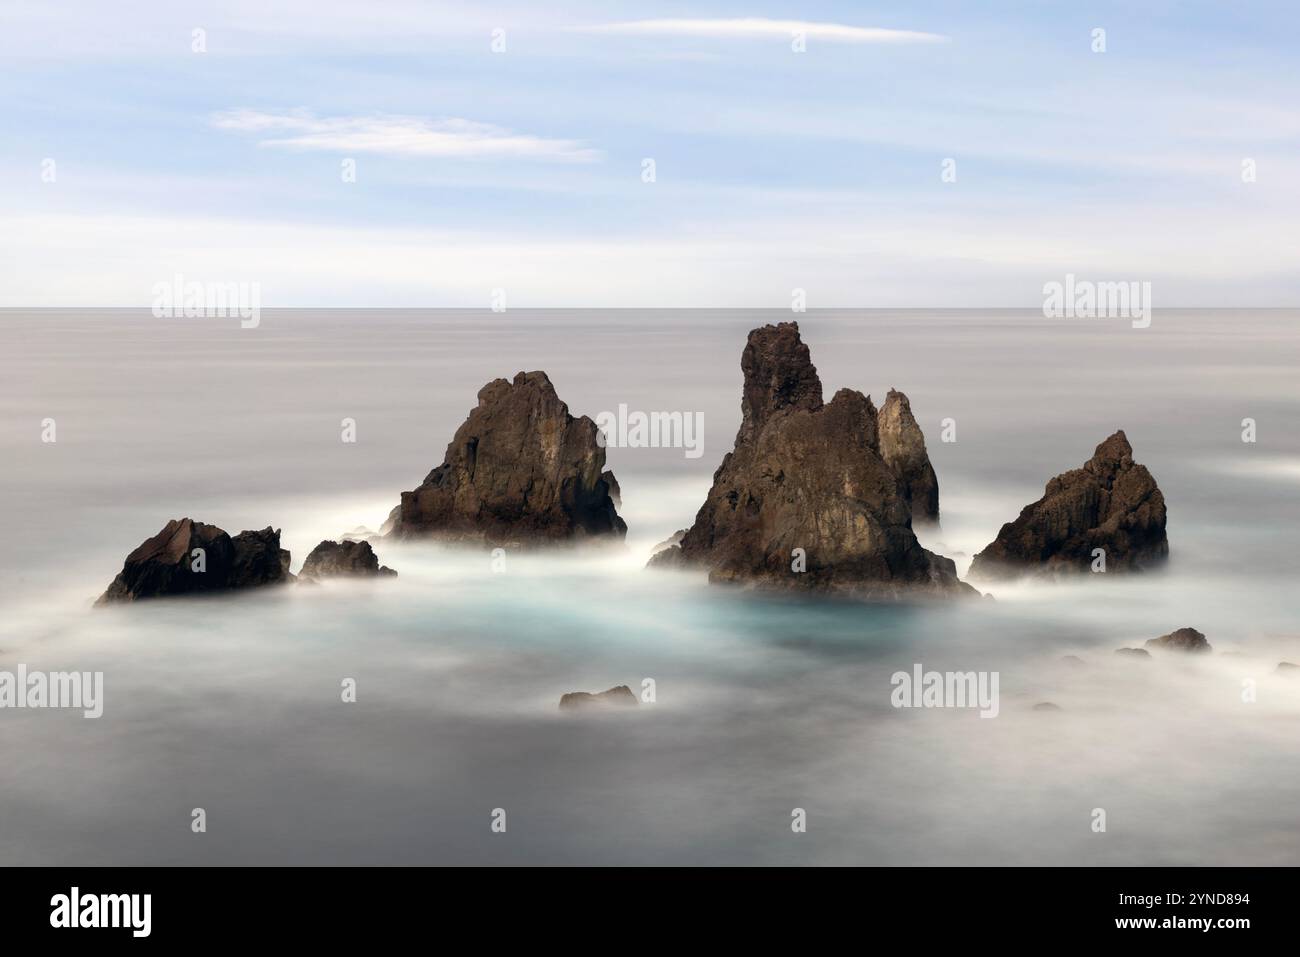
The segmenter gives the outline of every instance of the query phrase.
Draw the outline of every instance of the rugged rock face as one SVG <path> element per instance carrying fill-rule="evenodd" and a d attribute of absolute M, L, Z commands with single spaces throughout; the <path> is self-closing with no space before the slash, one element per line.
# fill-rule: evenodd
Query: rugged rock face
<path fill-rule="evenodd" d="M 1209 652 L 1211 647 L 1204 634 L 1193 628 L 1185 627 L 1165 635 L 1148 640 L 1145 644 L 1149 648 L 1194 652 Z"/>
<path fill-rule="evenodd" d="M 121 571 L 96 603 L 103 604 L 177 595 L 223 591 L 287 582 L 293 578 L 289 573 L 289 552 L 279 547 L 280 532 L 269 527 L 263 530 L 242 532 L 233 539 L 221 528 L 185 518 L 171 521 L 156 535 L 148 539 L 128 555 Z"/>
<path fill-rule="evenodd" d="M 1157 565 L 1167 557 L 1166 510 L 1163 496 L 1149 470 L 1133 461 L 1131 447 L 1123 431 L 1118 431 L 1099 445 L 1091 459 L 1083 467 L 1063 473 L 1048 482 L 1043 497 L 1023 509 L 1018 519 L 1003 526 L 996 539 L 974 558 L 970 572 L 971 578 L 996 579 L 1028 574 L 1047 575 L 1089 571 L 1096 547 L 1106 550 L 1106 573 L 1136 571 Z"/>
<path fill-rule="evenodd" d="M 899 476 L 882 456 L 878 413 L 868 397 L 846 388 L 823 404 L 821 384 L 796 322 L 764 326 L 751 332 L 741 360 L 744 377 L 742 420 L 733 451 L 724 456 L 706 500 L 678 546 L 667 548 L 651 558 L 654 567 L 699 566 L 708 567 L 711 581 L 751 583 L 766 587 L 829 590 L 867 598 L 899 598 L 923 593 L 941 595 L 979 594 L 958 580 L 953 562 L 922 549 L 911 529 L 911 510 Z M 896 461 L 910 461 L 904 436 L 915 426 L 901 394 L 891 410 L 891 428 L 897 426 Z"/>
<path fill-rule="evenodd" d="M 455 541 L 480 542 L 496 546 L 571 542 L 579 540 L 622 540 L 627 526 L 618 515 L 604 471 L 605 449 L 598 444 L 596 424 L 588 417 L 573 418 L 544 372 L 520 373 L 511 381 L 497 379 L 480 389 L 478 403 L 449 444 L 443 464 L 432 471 L 418 488 L 403 494 L 387 523 L 389 534 L 403 538 L 428 536 Z"/>
<path fill-rule="evenodd" d="M 607 470 L 602 473 L 601 477 L 606 483 L 608 487 L 610 497 L 616 508 L 622 508 L 621 492 L 621 488 L 614 474 L 611 470 Z"/>
<path fill-rule="evenodd" d="M 573 710 L 594 707 L 619 707 L 636 706 L 638 701 L 635 695 L 627 685 L 614 687 L 604 692 L 596 694 L 585 692 L 566 693 L 560 698 L 559 706 L 560 710 Z"/>
<path fill-rule="evenodd" d="M 230 581 L 230 588 L 252 587 L 257 585 L 291 580 L 293 576 L 289 572 L 291 558 L 289 550 L 280 548 L 280 531 L 268 527 L 259 531 L 244 531 L 233 537 L 234 558 Z"/>
<path fill-rule="evenodd" d="M 879 443 L 881 456 L 898 477 L 903 496 L 910 506 L 913 525 L 925 522 L 937 523 L 939 519 L 939 494 L 937 478 L 928 457 L 923 434 L 911 411 L 909 399 L 902 393 L 891 388 L 878 416 Z"/>
<path fill-rule="evenodd" d="M 350 541 L 336 542 L 327 540 L 318 544 L 307 557 L 299 574 L 300 578 L 314 581 L 330 577 L 346 577 L 397 576 L 396 572 L 386 566 L 381 566 L 370 544 L 365 541 Z"/>

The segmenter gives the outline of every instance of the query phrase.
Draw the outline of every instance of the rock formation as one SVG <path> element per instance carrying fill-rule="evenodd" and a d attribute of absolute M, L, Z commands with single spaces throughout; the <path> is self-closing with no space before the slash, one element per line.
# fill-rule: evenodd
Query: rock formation
<path fill-rule="evenodd" d="M 520 373 L 511 381 L 496 379 L 479 390 L 478 403 L 458 430 L 447 449 L 443 464 L 433 470 L 419 487 L 402 495 L 387 524 L 388 533 L 400 538 L 426 537 L 503 546 L 587 541 L 622 541 L 627 526 L 618 515 L 604 474 L 605 450 L 597 441 L 597 427 L 589 417 L 573 418 L 544 372 Z"/>
<path fill-rule="evenodd" d="M 638 701 L 635 695 L 627 685 L 612 688 L 600 693 L 576 692 L 563 694 L 558 705 L 561 710 L 573 710 L 594 707 L 619 707 L 636 706 Z"/>
<path fill-rule="evenodd" d="M 953 562 L 921 548 L 911 528 L 911 508 L 899 474 L 883 459 L 877 411 L 868 396 L 843 388 L 824 405 L 821 384 L 796 322 L 765 326 L 750 332 L 743 354 L 742 422 L 734 445 L 715 473 L 711 490 L 680 543 L 651 557 L 653 567 L 696 566 L 708 568 L 711 581 L 748 583 L 767 587 L 824 590 L 868 598 L 896 598 L 924 594 L 949 596 L 978 593 L 958 580 Z M 898 393 L 891 407 L 889 448 L 896 461 L 909 467 L 909 487 L 923 498 L 928 496 L 923 477 L 915 471 L 917 438 L 905 398 Z"/>
<path fill-rule="evenodd" d="M 611 470 L 605 470 L 600 477 L 607 483 L 610 497 L 616 508 L 622 508 L 621 488 L 614 474 Z"/>
<path fill-rule="evenodd" d="M 381 566 L 370 544 L 365 541 L 350 541 L 336 542 L 327 540 L 318 544 L 307 557 L 299 574 L 300 579 L 314 581 L 329 577 L 352 577 L 397 576 L 396 572 L 386 566 Z"/>
<path fill-rule="evenodd" d="M 1024 508 L 1016 520 L 1004 525 L 995 540 L 975 556 L 969 573 L 972 578 L 997 579 L 1027 574 L 1046 575 L 1090 571 L 1094 560 L 1093 549 L 1105 549 L 1106 573 L 1136 571 L 1157 565 L 1167 557 L 1166 510 L 1163 496 L 1147 468 L 1133 461 L 1131 447 L 1123 431 L 1116 432 L 1098 446 L 1092 458 L 1082 467 L 1062 474 L 1048 481 L 1043 497 Z"/>
<path fill-rule="evenodd" d="M 1138 658 L 1150 658 L 1150 653 L 1142 648 L 1125 647 L 1116 649 L 1115 653 L 1124 656 Z"/>
<path fill-rule="evenodd" d="M 177 595 L 226 591 L 287 582 L 294 578 L 289 572 L 290 553 L 279 547 L 280 531 L 269 527 L 260 531 L 245 531 L 232 538 L 221 528 L 185 518 L 171 521 L 156 535 L 148 539 L 128 555 L 121 571 L 96 603 L 103 604 Z"/>
<path fill-rule="evenodd" d="M 234 588 L 254 587 L 263 584 L 285 582 L 293 579 L 289 571 L 291 557 L 288 550 L 280 548 L 280 530 L 268 527 L 259 531 L 244 531 L 233 537 L 234 555 L 229 587 Z"/>
<path fill-rule="evenodd" d="M 675 546 L 679 546 L 688 531 L 687 529 L 679 529 L 668 538 L 656 544 L 653 548 L 652 555 L 658 554 Z"/>
<path fill-rule="evenodd" d="M 902 493 L 910 508 L 914 527 L 922 523 L 937 523 L 939 519 L 939 494 L 937 478 L 928 457 L 923 434 L 911 411 L 909 399 L 903 393 L 890 389 L 878 417 L 879 447 L 881 456 L 898 477 Z"/>
<path fill-rule="evenodd" d="M 1191 652 L 1209 652 L 1211 647 L 1204 634 L 1193 628 L 1185 627 L 1165 635 L 1146 641 L 1146 648 L 1152 648 Z"/>

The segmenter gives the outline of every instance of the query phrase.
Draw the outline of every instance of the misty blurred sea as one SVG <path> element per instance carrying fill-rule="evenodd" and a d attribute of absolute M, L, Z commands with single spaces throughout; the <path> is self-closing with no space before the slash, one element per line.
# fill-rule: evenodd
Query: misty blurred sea
<path fill-rule="evenodd" d="M 695 576 L 643 572 L 652 545 L 690 523 L 740 422 L 740 353 L 750 327 L 792 318 L 789 312 L 650 310 L 266 310 L 255 330 L 228 319 L 158 320 L 144 310 L 0 310 L 0 491 L 7 542 L 0 554 L 0 668 L 103 670 L 107 702 L 98 721 L 69 712 L 0 710 L 0 864 L 287 863 L 1300 864 L 1300 679 L 1274 673 L 1279 660 L 1300 661 L 1300 376 L 1300 310 L 1157 310 L 1150 328 L 1009 310 L 815 311 L 796 316 L 828 397 L 839 387 L 908 393 L 939 477 L 943 528 L 921 539 L 959 569 L 1060 472 L 1081 465 L 1108 434 L 1122 427 L 1168 500 L 1171 564 L 1163 575 L 991 588 L 998 600 L 929 608 L 806 602 L 710 588 Z M 493 574 L 487 554 L 411 544 L 376 549 L 399 579 L 92 610 L 127 553 L 171 518 L 186 515 L 230 530 L 278 526 L 298 568 L 311 546 L 361 525 L 372 527 L 434 466 L 487 380 L 542 368 L 575 415 L 628 408 L 703 413 L 704 455 L 692 460 L 679 449 L 610 449 L 630 530 L 626 554 L 509 557 L 505 574 Z M 1001 714 L 891 708 L 889 675 L 919 662 L 929 669 L 1000 671 Z M 555 708 L 562 692 L 640 684 L 652 677 L 657 700 L 627 713 L 568 715 Z M 1132 662 L 1112 652 L 1189 624 L 1207 633 L 1214 655 Z M 207 810 L 208 833 L 190 833 L 194 807 Z M 794 807 L 807 809 L 808 833 L 790 832 Z M 357 679 L 357 703 L 339 701 L 344 677 Z M 507 834 L 488 829 L 496 807 L 508 811 Z M 343 419 L 356 420 L 357 443 L 340 441 Z M 1244 418 L 1256 420 L 1258 442 L 1241 441 Z M 44 419 L 56 420 L 57 443 L 41 442 Z M 1107 811 L 1107 833 L 1090 829 L 1096 807 Z M 956 442 L 940 442 L 942 420 L 954 419 Z"/>

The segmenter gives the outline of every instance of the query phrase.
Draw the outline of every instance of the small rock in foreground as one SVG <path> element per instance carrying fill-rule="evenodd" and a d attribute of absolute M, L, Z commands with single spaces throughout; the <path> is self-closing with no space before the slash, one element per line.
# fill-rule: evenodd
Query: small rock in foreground
<path fill-rule="evenodd" d="M 309 554 L 299 574 L 301 579 L 311 581 L 329 577 L 354 577 L 397 576 L 396 572 L 386 566 L 380 566 L 371 546 L 367 541 L 322 541 Z"/>
<path fill-rule="evenodd" d="M 1146 641 L 1146 647 L 1192 652 L 1207 652 L 1212 649 L 1204 634 L 1193 628 L 1185 627 L 1165 635 Z"/>
<path fill-rule="evenodd" d="M 619 707 L 636 706 L 638 702 L 636 697 L 627 685 L 621 685 L 600 693 L 577 692 L 567 693 L 561 697 L 559 704 L 560 710 L 573 710 L 594 707 Z"/>

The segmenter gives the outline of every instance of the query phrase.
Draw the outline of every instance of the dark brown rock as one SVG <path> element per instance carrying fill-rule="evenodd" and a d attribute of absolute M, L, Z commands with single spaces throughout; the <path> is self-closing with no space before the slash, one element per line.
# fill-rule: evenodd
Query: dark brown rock
<path fill-rule="evenodd" d="M 1204 634 L 1191 627 L 1184 627 L 1165 635 L 1148 640 L 1145 644 L 1147 648 L 1153 648 L 1192 652 L 1209 652 L 1211 647 Z"/>
<path fill-rule="evenodd" d="M 457 431 L 447 449 L 443 464 L 432 471 L 418 488 L 402 493 L 401 502 L 389 517 L 388 532 L 400 538 L 426 537 L 503 546 L 570 543 L 577 541 L 622 541 L 627 526 L 618 515 L 604 471 L 605 449 L 597 442 L 597 427 L 589 417 L 573 418 L 544 372 L 520 373 L 511 381 L 497 379 L 480 389 L 477 406 Z"/>
<path fill-rule="evenodd" d="M 1026 574 L 1051 576 L 1091 570 L 1094 549 L 1105 549 L 1106 573 L 1137 571 L 1159 565 L 1168 555 L 1165 500 L 1147 468 L 1133 461 L 1131 447 L 1123 431 L 1118 431 L 1100 444 L 1084 467 L 1064 473 L 1048 482 L 1043 497 L 1023 509 L 1018 519 L 1003 526 L 996 539 L 974 557 L 970 572 L 971 578 L 1004 579 Z"/>
<path fill-rule="evenodd" d="M 233 537 L 234 559 L 231 571 L 230 587 L 235 588 L 251 587 L 263 584 L 285 582 L 293 578 L 289 571 L 291 559 L 290 551 L 280 547 L 280 530 L 269 527 L 259 531 L 244 531 Z"/>
<path fill-rule="evenodd" d="M 902 494 L 910 508 L 914 527 L 919 523 L 937 523 L 939 519 L 939 492 L 937 478 L 928 456 L 923 434 L 912 413 L 908 396 L 891 388 L 878 415 L 878 427 L 880 455 L 898 477 Z"/>
<path fill-rule="evenodd" d="M 635 695 L 627 685 L 612 688 L 600 693 L 577 692 L 567 693 L 561 697 L 559 704 L 560 710 L 572 710 L 593 707 L 619 707 L 636 706 L 638 701 Z"/>
<path fill-rule="evenodd" d="M 616 477 L 611 470 L 605 470 L 601 476 L 607 485 L 610 497 L 616 508 L 622 508 L 621 492 L 621 488 Z"/>
<path fill-rule="evenodd" d="M 279 547 L 280 532 L 271 528 L 242 532 L 233 539 L 220 528 L 184 518 L 171 521 L 156 535 L 148 539 L 128 555 L 121 571 L 96 603 L 103 604 L 169 596 L 226 591 L 288 582 L 293 576 L 289 574 L 289 553 Z"/>
<path fill-rule="evenodd" d="M 350 541 L 336 542 L 327 540 L 318 544 L 307 557 L 299 574 L 300 578 L 307 581 L 315 581 L 331 577 L 353 577 L 396 576 L 396 572 L 386 566 L 381 566 L 369 542 L 363 541 Z"/>
<path fill-rule="evenodd" d="M 868 396 L 842 388 L 829 403 L 823 404 L 820 381 L 794 322 L 767 326 L 751 331 L 741 359 L 744 382 L 741 423 L 733 451 L 724 456 L 706 500 L 679 545 L 665 549 L 650 559 L 655 567 L 698 566 L 709 569 L 710 581 L 754 584 L 765 587 L 825 590 L 866 598 L 898 598 L 920 594 L 951 596 L 979 594 L 958 580 L 953 562 L 921 548 L 911 528 L 911 509 L 896 473 L 881 456 L 877 412 Z M 795 549 L 802 549 L 807 570 L 793 571 Z M 903 420 L 902 405 L 896 400 L 896 422 Z"/>

